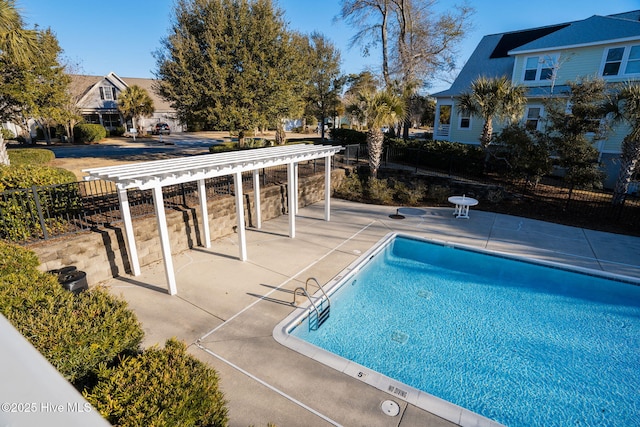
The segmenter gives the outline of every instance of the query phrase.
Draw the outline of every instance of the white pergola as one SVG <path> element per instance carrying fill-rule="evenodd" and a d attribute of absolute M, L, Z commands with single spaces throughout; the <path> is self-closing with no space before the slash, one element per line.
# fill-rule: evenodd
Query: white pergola
<path fill-rule="evenodd" d="M 118 192 L 132 272 L 134 276 L 140 275 L 140 269 L 127 193 L 128 189 L 152 190 L 169 294 L 173 295 L 177 294 L 177 288 L 165 213 L 162 187 L 190 182 L 197 182 L 202 220 L 203 240 L 207 248 L 211 246 L 205 186 L 205 179 L 228 175 L 234 175 L 237 228 L 240 252 L 239 259 L 246 262 L 247 256 L 242 181 L 242 172 L 253 171 L 253 182 L 255 195 L 256 227 L 261 228 L 261 219 L 259 169 L 287 164 L 288 190 L 289 238 L 295 238 L 295 217 L 298 205 L 298 163 L 325 157 L 325 205 L 324 216 L 326 221 L 330 221 L 331 167 L 331 157 L 344 147 L 303 144 L 298 144 L 180 158 L 145 162 L 118 166 L 84 169 L 89 175 L 86 179 L 99 179 L 114 182 Z"/>

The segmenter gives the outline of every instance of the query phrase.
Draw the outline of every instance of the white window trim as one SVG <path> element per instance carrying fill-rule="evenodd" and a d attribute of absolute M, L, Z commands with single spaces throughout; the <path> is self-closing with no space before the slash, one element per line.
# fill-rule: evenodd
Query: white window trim
<path fill-rule="evenodd" d="M 544 119 L 544 106 L 541 104 L 530 104 L 532 105 L 527 105 L 524 116 L 523 117 L 523 124 L 526 128 L 527 123 L 529 119 L 529 113 L 530 109 L 537 108 L 541 109 L 540 110 L 538 120 L 535 130 L 540 130 L 541 124 Z"/>
<path fill-rule="evenodd" d="M 636 43 L 623 45 L 609 46 L 604 49 L 600 67 L 599 72 L 599 76 L 605 79 L 613 79 L 628 76 L 636 76 L 640 75 L 640 73 L 625 73 L 627 66 L 630 53 L 632 47 L 636 46 L 640 46 L 640 42 L 634 42 Z M 620 65 L 618 73 L 614 75 L 603 75 L 605 67 L 607 63 L 606 59 L 610 50 L 618 48 L 624 48 L 623 56 Z"/>
<path fill-rule="evenodd" d="M 457 123 L 458 121 L 458 130 L 467 131 L 472 129 L 473 125 L 473 116 L 469 114 L 470 115 L 466 115 L 459 113 Z M 469 126 L 467 127 L 462 127 L 462 119 L 464 118 L 468 118 L 469 120 Z"/>
<path fill-rule="evenodd" d="M 559 53 L 552 53 L 554 54 L 540 55 L 533 55 L 524 57 L 521 79 L 522 83 L 543 82 L 551 81 L 555 80 L 557 71 L 559 67 L 560 55 Z M 527 63 L 530 58 L 537 58 L 537 65 L 535 78 L 532 80 L 525 80 L 526 73 L 528 69 L 527 67 Z M 547 68 L 552 68 L 552 77 L 547 79 L 541 79 L 542 70 Z"/>

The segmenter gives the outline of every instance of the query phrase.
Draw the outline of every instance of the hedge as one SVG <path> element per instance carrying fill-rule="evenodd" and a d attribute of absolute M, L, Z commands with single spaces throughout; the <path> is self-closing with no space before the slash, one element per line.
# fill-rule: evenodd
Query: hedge
<path fill-rule="evenodd" d="M 12 241 L 22 241 L 41 237 L 43 232 L 38 215 L 37 204 L 32 186 L 36 186 L 40 205 L 42 210 L 46 229 L 51 232 L 64 230 L 67 225 L 66 218 L 82 210 L 82 201 L 74 174 L 64 169 L 37 165 L 19 165 L 17 166 L 0 166 L 0 200 L 0 238 Z"/>
<path fill-rule="evenodd" d="M 65 290 L 53 275 L 36 270 L 37 259 L 32 252 L 0 241 L 0 311 L 52 364 L 59 372 L 78 388 L 82 387 L 101 363 L 112 363 L 118 355 L 137 351 L 143 336 L 143 331 L 134 313 L 128 309 L 125 301 L 113 297 L 105 290 L 98 288 L 75 295 Z"/>
<path fill-rule="evenodd" d="M 167 340 L 164 349 L 153 347 L 136 356 L 129 356 L 122 359 L 118 365 L 110 367 L 102 363 L 98 372 L 98 382 L 91 392 L 83 395 L 110 423 L 121 427 L 138 426 L 226 426 L 228 421 L 227 409 L 223 394 L 218 388 L 218 377 L 214 370 L 187 353 L 185 344 L 175 340 Z"/>
<path fill-rule="evenodd" d="M 0 191 L 29 188 L 33 186 L 41 186 L 61 184 L 76 182 L 77 179 L 73 172 L 60 168 L 38 165 L 23 165 L 0 166 Z"/>
<path fill-rule="evenodd" d="M 366 132 L 356 131 L 358 130 L 350 129 L 332 128 L 329 132 L 332 140 L 340 144 L 366 144 Z"/>
<path fill-rule="evenodd" d="M 143 331 L 134 313 L 128 309 L 126 302 L 109 294 L 104 288 L 93 288 L 76 295 L 65 290 L 54 275 L 38 271 L 39 260 L 32 251 L 0 241 L 0 312 L 64 376 L 93 404 L 108 421 L 120 426 L 226 426 L 228 421 L 226 404 L 223 393 L 218 389 L 218 377 L 216 371 L 186 353 L 186 344 L 170 339 L 164 349 L 153 348 L 140 352 Z"/>
<path fill-rule="evenodd" d="M 55 155 L 54 152 L 48 149 L 30 148 L 21 148 L 19 149 L 9 149 L 7 152 L 12 166 L 27 165 L 43 165 L 55 159 Z"/>
<path fill-rule="evenodd" d="M 103 139 L 106 138 L 107 132 L 103 125 L 95 124 L 78 124 L 73 128 L 74 138 L 75 142 L 80 143 L 89 143 L 98 142 Z"/>

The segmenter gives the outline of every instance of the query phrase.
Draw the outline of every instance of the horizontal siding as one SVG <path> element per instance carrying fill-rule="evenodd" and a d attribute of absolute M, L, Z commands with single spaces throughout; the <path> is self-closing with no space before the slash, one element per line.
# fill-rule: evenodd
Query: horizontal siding
<path fill-rule="evenodd" d="M 560 59 L 560 66 L 558 72 L 557 84 L 564 84 L 568 81 L 574 81 L 580 78 L 589 77 L 593 77 L 598 74 L 604 50 L 604 46 L 598 46 L 594 47 L 580 48 L 563 52 Z"/>
<path fill-rule="evenodd" d="M 621 153 L 621 145 L 623 140 L 625 136 L 629 134 L 631 129 L 628 125 L 623 123 L 624 124 L 619 124 L 608 133 L 605 140 L 602 143 L 601 147 L 601 151 L 611 153 Z"/>
<path fill-rule="evenodd" d="M 455 105 L 452 112 L 451 126 L 448 140 L 454 142 L 461 142 L 475 144 L 479 144 L 479 139 L 482 129 L 482 120 L 476 117 L 471 118 L 471 129 L 460 129 L 459 124 L 459 120 L 460 116 L 456 110 Z"/>

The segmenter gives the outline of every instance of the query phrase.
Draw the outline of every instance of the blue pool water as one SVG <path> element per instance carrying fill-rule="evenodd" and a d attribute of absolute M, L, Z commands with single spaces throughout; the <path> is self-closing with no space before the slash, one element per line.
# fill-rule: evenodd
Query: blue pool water
<path fill-rule="evenodd" d="M 350 276 L 331 297 L 330 319 L 316 331 L 310 331 L 306 322 L 301 324 L 290 333 L 319 347 L 413 387 L 511 427 L 526 426 L 640 426 L 640 285 L 613 280 L 488 254 L 398 236 L 355 274 Z"/>

